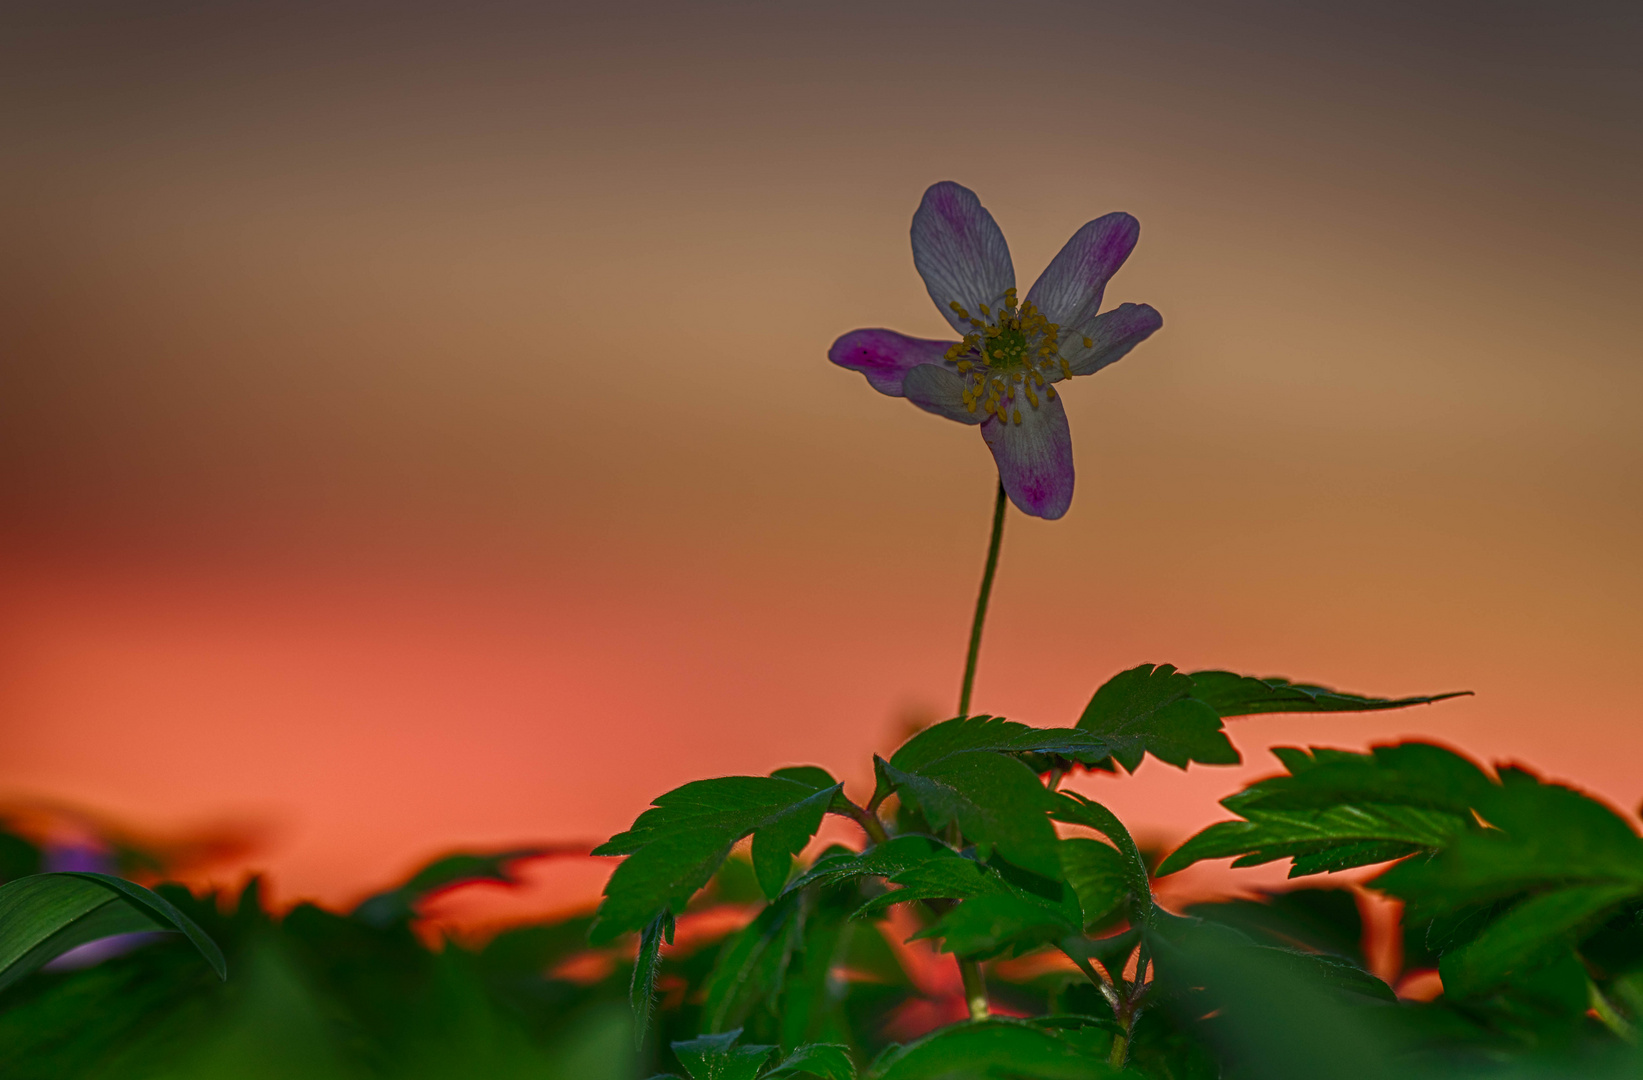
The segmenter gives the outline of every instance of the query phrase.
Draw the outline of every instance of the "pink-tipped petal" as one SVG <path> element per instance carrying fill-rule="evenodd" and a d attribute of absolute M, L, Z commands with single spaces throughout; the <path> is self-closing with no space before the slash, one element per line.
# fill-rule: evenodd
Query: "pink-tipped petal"
<path fill-rule="evenodd" d="M 1127 258 L 1138 240 L 1139 222 L 1128 213 L 1116 212 L 1091 221 L 1078 230 L 1056 256 L 1031 288 L 1027 297 L 1049 320 L 1062 328 L 1062 340 L 1087 333 L 1099 311 L 1105 285 Z"/>
<path fill-rule="evenodd" d="M 925 364 L 913 368 L 905 376 L 903 387 L 905 397 L 921 409 L 966 424 L 980 424 L 986 415 L 967 406 L 963 398 L 965 383 L 963 378 L 947 368 L 934 364 Z"/>
<path fill-rule="evenodd" d="M 969 323 L 952 310 L 951 304 L 957 302 L 973 317 L 980 318 L 983 304 L 996 311 L 1006 291 L 1016 284 L 1008 246 L 998 225 L 973 192 L 950 180 L 930 186 L 912 220 L 911 237 L 915 265 L 933 301 L 954 328 L 964 335 L 973 331 Z"/>
<path fill-rule="evenodd" d="M 1060 396 L 1054 399 L 1044 398 L 1036 409 L 1018 398 L 1017 403 L 1022 420 L 1020 424 L 1003 422 L 995 416 L 982 425 L 981 432 L 995 459 L 1002 485 L 1014 504 L 1027 515 L 1053 520 L 1062 517 L 1070 506 L 1074 485 L 1074 471 L 1069 426 Z"/>
<path fill-rule="evenodd" d="M 1091 374 L 1120 359 L 1162 326 L 1162 316 L 1151 305 L 1126 303 L 1097 317 L 1082 337 L 1063 338 L 1060 351 L 1075 376 Z M 1083 337 L 1088 337 L 1092 344 L 1089 348 L 1083 345 Z"/>
<path fill-rule="evenodd" d="M 861 372 L 873 388 L 889 396 L 903 396 L 903 379 L 908 371 L 921 364 L 940 364 L 946 352 L 955 342 L 917 339 L 886 329 L 858 329 L 841 336 L 830 348 L 828 358 L 837 365 Z"/>

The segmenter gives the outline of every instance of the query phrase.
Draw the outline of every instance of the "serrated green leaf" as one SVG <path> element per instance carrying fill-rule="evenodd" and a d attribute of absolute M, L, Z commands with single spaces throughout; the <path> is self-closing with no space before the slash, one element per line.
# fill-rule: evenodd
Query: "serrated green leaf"
<path fill-rule="evenodd" d="M 1082 915 L 1082 924 L 1087 927 L 1097 926 L 1118 910 L 1129 893 L 1132 879 L 1128 859 L 1113 847 L 1088 838 L 1077 837 L 1063 840 L 1061 846 L 1061 862 L 1064 879 L 1076 895 Z"/>
<path fill-rule="evenodd" d="M 1015 1080 L 1091 1080 L 1121 1075 L 1117 1070 L 1088 1054 L 1087 1050 L 1063 1032 L 1045 1030 L 1028 1022 L 999 1018 L 944 1027 L 908 1045 L 892 1047 L 880 1056 L 866 1073 L 867 1080 L 957 1080 L 961 1078 L 1011 1078 Z"/>
<path fill-rule="evenodd" d="M 789 892 L 814 884 L 829 885 L 868 876 L 889 877 L 901 871 L 934 859 L 962 858 L 935 838 L 918 834 L 895 836 L 860 853 L 844 852 L 825 854 L 788 885 Z"/>
<path fill-rule="evenodd" d="M 941 938 L 940 950 L 966 958 L 984 960 L 1003 955 L 1019 955 L 1058 940 L 1080 929 L 1063 912 L 1045 902 L 1037 902 L 1015 893 L 1001 893 L 974 897 L 960 902 L 932 925 L 916 933 L 909 940 Z"/>
<path fill-rule="evenodd" d="M 755 871 L 768 897 L 781 894 L 792 856 L 810 839 L 842 784 L 817 790 L 811 783 L 780 776 L 764 777 L 732 777 L 693 782 L 658 797 L 632 828 L 595 849 L 594 854 L 628 856 L 612 875 L 589 938 L 597 945 L 647 925 L 660 910 L 681 913 L 693 894 L 706 884 L 738 839 L 753 833 Z"/>
<path fill-rule="evenodd" d="M 1150 877 L 1146 861 L 1127 829 L 1117 817 L 1106 807 L 1074 792 L 1058 792 L 1050 815 L 1056 820 L 1094 829 L 1111 840 L 1122 857 L 1127 886 L 1144 918 L 1151 905 Z"/>
<path fill-rule="evenodd" d="M 736 1042 L 741 1033 L 739 1029 L 725 1033 L 701 1036 L 691 1040 L 676 1041 L 671 1044 L 675 1055 L 693 1080 L 756 1080 L 775 1047 L 759 1045 L 737 1046 Z"/>
<path fill-rule="evenodd" d="M 1144 664 L 1118 674 L 1098 688 L 1077 723 L 1077 727 L 1093 733 L 1112 748 L 1112 755 L 1129 773 L 1138 768 L 1145 752 L 1184 770 L 1191 761 L 1207 764 L 1237 764 L 1241 759 L 1223 731 L 1221 717 L 1207 705 L 1193 697 L 1194 681 L 1170 665 Z"/>
<path fill-rule="evenodd" d="M 0 886 L 0 988 L 4 988 L 72 948 L 110 935 L 138 931 L 180 932 L 193 943 L 221 978 L 226 978 L 226 962 L 218 946 L 188 917 L 162 896 L 124 879 L 91 872 L 54 872 L 23 877 Z"/>
<path fill-rule="evenodd" d="M 882 769 L 905 801 L 913 801 L 935 830 L 941 830 L 954 820 L 984 859 L 994 849 L 1018 867 L 1052 878 L 1059 874 L 1057 839 L 1045 811 L 1055 804 L 1054 796 L 1044 788 L 1035 774 L 1020 761 L 996 752 L 971 750 L 951 753 L 909 772 L 887 762 Z"/>
<path fill-rule="evenodd" d="M 790 893 L 765 908 L 750 924 L 725 941 L 706 984 L 701 1023 L 709 1034 L 743 1029 L 752 1013 L 762 1005 L 773 1008 L 783 989 L 790 958 L 804 935 L 805 913 L 804 897 L 798 893 Z"/>
<path fill-rule="evenodd" d="M 1111 747 L 1091 732 L 1074 728 L 1035 728 L 999 717 L 977 716 L 955 718 L 935 725 L 917 734 L 894 753 L 888 764 L 905 772 L 921 772 L 954 754 L 972 751 L 988 751 L 1010 754 L 1046 753 L 1078 760 L 1099 760 L 1111 754 Z"/>
<path fill-rule="evenodd" d="M 1508 980 L 1514 973 L 1530 971 L 1554 960 L 1586 930 L 1599 922 L 1618 906 L 1643 892 L 1643 885 L 1611 884 L 1559 889 L 1526 899 L 1492 922 L 1466 945 L 1440 958 L 1440 971 L 1446 995 L 1459 997 L 1480 994 Z"/>
<path fill-rule="evenodd" d="M 1213 824 L 1187 841 L 1159 866 L 1159 875 L 1171 874 L 1204 859 L 1235 857 L 1237 867 L 1292 857 L 1291 877 L 1370 864 L 1440 847 L 1477 826 L 1471 810 L 1497 788 L 1481 770 L 1456 753 L 1428 744 L 1408 743 L 1376 748 L 1367 754 L 1318 749 L 1306 752 L 1285 748 L 1279 755 L 1291 774 L 1260 781 L 1221 802 L 1247 820 Z"/>
<path fill-rule="evenodd" d="M 1350 694 L 1315 685 L 1294 683 L 1279 677 L 1252 677 L 1219 670 L 1191 672 L 1192 696 L 1203 702 L 1222 718 L 1288 712 L 1350 712 L 1387 710 L 1432 703 L 1471 694 L 1467 691 L 1392 699 Z"/>
<path fill-rule="evenodd" d="M 1213 824 L 1187 841 L 1158 867 L 1160 877 L 1207 859 L 1238 857 L 1237 866 L 1255 865 L 1288 857 L 1298 857 L 1292 875 L 1365 865 L 1403 856 L 1422 849 L 1439 847 L 1467 827 L 1467 821 L 1451 813 L 1422 808 L 1381 804 L 1347 804 L 1328 808 L 1284 810 L 1245 810 L 1251 820 Z"/>
<path fill-rule="evenodd" d="M 633 1037 L 636 1046 L 642 1046 L 649 1024 L 654 1002 L 656 976 L 660 965 L 660 948 L 664 942 L 671 944 L 674 933 L 674 918 L 671 912 L 664 911 L 645 927 L 641 937 L 629 991 L 629 1004 L 634 1017 Z"/>
<path fill-rule="evenodd" d="M 800 1046 L 772 1070 L 763 1075 L 771 1080 L 780 1077 L 803 1076 L 818 1077 L 822 1080 L 856 1080 L 856 1071 L 847 1047 L 839 1044 L 823 1043 L 813 1043 Z"/>
<path fill-rule="evenodd" d="M 1288 809 L 1337 806 L 1346 803 L 1372 803 L 1406 805 L 1445 811 L 1468 818 L 1472 808 L 1496 786 L 1480 768 L 1457 753 L 1428 743 L 1408 742 L 1374 747 L 1369 754 L 1319 748 L 1302 751 L 1289 749 L 1281 758 L 1292 774 L 1264 780 L 1222 800 L 1222 805 L 1242 816 L 1249 808 Z"/>
<path fill-rule="evenodd" d="M 887 882 L 897 887 L 869 900 L 858 908 L 854 914 L 855 918 L 868 918 L 891 906 L 916 900 L 945 899 L 963 900 L 972 897 L 1009 893 L 1012 889 L 994 869 L 942 847 L 941 853 L 903 867 L 887 877 Z"/>
<path fill-rule="evenodd" d="M 1430 858 L 1405 860 L 1376 878 L 1373 885 L 1407 901 L 1413 914 L 1421 917 L 1557 886 L 1585 885 L 1628 885 L 1643 891 L 1643 843 L 1626 822 L 1606 806 L 1574 790 L 1513 774 L 1509 782 L 1486 789 L 1474 801 L 1477 812 L 1490 827 L 1462 832 Z"/>

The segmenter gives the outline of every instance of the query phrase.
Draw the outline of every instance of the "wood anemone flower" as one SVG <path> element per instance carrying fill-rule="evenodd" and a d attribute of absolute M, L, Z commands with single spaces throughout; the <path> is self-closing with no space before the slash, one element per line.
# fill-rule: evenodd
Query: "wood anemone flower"
<path fill-rule="evenodd" d="M 1074 471 L 1068 422 L 1056 383 L 1108 367 L 1162 326 L 1162 316 L 1150 305 L 1126 303 L 1100 314 L 1104 286 L 1129 255 L 1138 240 L 1139 222 L 1127 213 L 1112 213 L 1087 223 L 1075 233 L 1019 302 L 1009 248 L 996 222 L 971 190 L 950 181 L 930 186 L 912 220 L 911 238 L 915 265 L 936 305 L 962 338 L 958 341 L 917 339 L 886 329 L 859 329 L 841 336 L 828 351 L 831 362 L 861 372 L 881 394 L 904 397 L 926 411 L 980 428 L 1010 500 L 1025 514 L 1053 520 L 1065 515 L 1073 493 Z"/>

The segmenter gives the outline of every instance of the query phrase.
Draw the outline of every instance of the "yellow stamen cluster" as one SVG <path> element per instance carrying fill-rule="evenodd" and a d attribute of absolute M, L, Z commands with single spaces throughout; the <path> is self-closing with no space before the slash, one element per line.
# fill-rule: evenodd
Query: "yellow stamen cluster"
<path fill-rule="evenodd" d="M 948 306 L 974 329 L 946 352 L 946 358 L 965 379 L 964 404 L 973 415 L 978 411 L 997 416 L 1001 422 L 1021 424 L 1021 413 L 1015 399 L 1020 393 L 1036 411 L 1040 404 L 1035 388 L 1043 391 L 1047 401 L 1057 398 L 1052 382 L 1072 376 L 1069 365 L 1059 352 L 1059 326 L 1049 321 L 1030 301 L 1018 305 L 1014 287 L 1005 292 L 1004 303 L 996 312 L 982 304 L 979 319 L 955 301 Z"/>

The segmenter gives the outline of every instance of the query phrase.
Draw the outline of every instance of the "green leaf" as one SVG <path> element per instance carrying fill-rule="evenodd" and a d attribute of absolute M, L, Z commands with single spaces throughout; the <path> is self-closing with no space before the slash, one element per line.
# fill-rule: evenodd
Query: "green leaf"
<path fill-rule="evenodd" d="M 1287 857 L 1294 859 L 1290 877 L 1386 861 L 1424 850 L 1435 850 L 1477 826 L 1471 810 L 1496 787 L 1479 768 L 1453 752 L 1429 744 L 1405 743 L 1362 754 L 1315 748 L 1309 752 L 1283 747 L 1275 752 L 1291 774 L 1258 782 L 1221 802 L 1247 820 L 1213 824 L 1187 841 L 1159 866 L 1159 875 L 1171 874 L 1204 859 L 1236 857 L 1235 866 L 1248 866 Z"/>
<path fill-rule="evenodd" d="M 818 1077 L 822 1080 L 856 1080 L 856 1071 L 847 1047 L 839 1044 L 825 1043 L 813 1043 L 798 1047 L 776 1067 L 764 1075 L 772 1080 L 779 1077 L 804 1076 Z"/>
<path fill-rule="evenodd" d="M 1011 892 L 1010 887 L 994 869 L 943 847 L 941 853 L 898 870 L 886 878 L 888 884 L 898 886 L 866 901 L 854 913 L 855 918 L 868 918 L 893 905 L 918 900 L 941 899 L 960 899 Z"/>
<path fill-rule="evenodd" d="M 1108 756 L 1113 751 L 1104 741 L 1091 733 L 1077 728 L 1035 728 L 1001 718 L 984 716 L 958 717 L 935 725 L 917 734 L 894 753 L 888 764 L 905 772 L 920 772 L 955 754 L 971 751 L 988 751 L 1010 754 L 1046 753 L 1078 760 L 1096 761 Z"/>
<path fill-rule="evenodd" d="M 1483 790 L 1474 800 L 1476 812 L 1490 827 L 1463 831 L 1430 858 L 1405 860 L 1376 878 L 1373 885 L 1407 901 L 1414 916 L 1421 917 L 1513 897 L 1521 893 L 1575 885 L 1626 885 L 1643 892 L 1643 844 L 1624 819 L 1599 802 L 1567 787 L 1540 783 L 1522 772 L 1502 770 L 1503 784 Z"/>
<path fill-rule="evenodd" d="M 1063 840 L 1061 846 L 1061 862 L 1064 879 L 1076 895 L 1082 914 L 1082 925 L 1092 928 L 1102 923 L 1120 907 L 1129 893 L 1132 879 L 1128 859 L 1113 847 L 1088 838 L 1077 837 Z"/>
<path fill-rule="evenodd" d="M 1291 775 L 1265 780 L 1221 801 L 1222 805 L 1242 815 L 1247 808 L 1286 809 L 1335 806 L 1344 803 L 1388 803 L 1444 810 L 1469 819 L 1472 807 L 1496 785 L 1484 772 L 1461 755 L 1430 743 L 1410 742 L 1373 748 L 1368 754 L 1321 748 L 1278 748 L 1274 751 Z"/>
<path fill-rule="evenodd" d="M 761 1006 L 773 1007 L 782 991 L 791 956 L 802 939 L 805 926 L 804 896 L 792 891 L 765 908 L 749 925 L 727 939 L 707 980 L 701 1023 L 710 1034 L 743 1029 L 752 1013 Z"/>
<path fill-rule="evenodd" d="M 416 914 L 416 905 L 433 893 L 469 882 L 490 881 L 512 884 L 517 880 L 510 868 L 518 861 L 561 852 L 565 849 L 535 847 L 480 854 L 462 852 L 439 858 L 420 869 L 401 886 L 369 897 L 353 909 L 352 916 L 370 925 L 382 928 L 412 920 Z"/>
<path fill-rule="evenodd" d="M 692 896 L 709 881 L 736 841 L 752 832 L 755 871 L 767 896 L 779 895 L 788 875 L 792 857 L 813 835 L 842 784 L 817 789 L 812 782 L 781 776 L 764 777 L 732 777 L 693 782 L 658 797 L 632 828 L 595 849 L 594 854 L 629 856 L 611 876 L 589 940 L 601 945 L 648 924 L 662 910 L 681 913 Z"/>
<path fill-rule="evenodd" d="M 1144 664 L 1116 675 L 1098 688 L 1076 725 L 1098 736 L 1112 748 L 1112 755 L 1129 773 L 1138 768 L 1145 752 L 1184 770 L 1191 761 L 1207 764 L 1237 764 L 1241 759 L 1223 731 L 1221 718 L 1211 707 L 1193 697 L 1194 681 L 1170 665 Z"/>
<path fill-rule="evenodd" d="M 1222 718 L 1285 712 L 1348 712 L 1387 710 L 1431 703 L 1471 694 L 1467 691 L 1395 699 L 1371 697 L 1340 692 L 1321 686 L 1294 683 L 1279 677 L 1256 678 L 1218 670 L 1208 670 L 1191 673 L 1192 696 L 1206 704 Z"/>
<path fill-rule="evenodd" d="M 1643 891 L 1637 884 L 1580 886 L 1552 891 L 1525 900 L 1494 921 L 1467 944 L 1441 958 L 1440 971 L 1446 996 L 1468 996 L 1482 993 L 1510 979 L 1514 974 L 1545 966 L 1566 951 L 1584 931 L 1600 922 L 1615 908 Z"/>
<path fill-rule="evenodd" d="M 1055 804 L 1055 796 L 1044 788 L 1035 773 L 1019 761 L 997 752 L 969 750 L 944 755 L 909 772 L 887 762 L 881 768 L 905 801 L 914 802 L 933 828 L 939 831 L 954 821 L 984 859 L 994 849 L 1016 866 L 1053 879 L 1059 872 L 1058 841 L 1045 811 Z"/>
<path fill-rule="evenodd" d="M 1185 909 L 1187 915 L 1234 928 L 1256 940 L 1339 955 L 1361 966 L 1365 963 L 1362 948 L 1364 926 L 1353 893 L 1347 889 L 1327 888 L 1300 888 L 1263 895 L 1261 900 L 1239 899 L 1194 904 Z"/>
<path fill-rule="evenodd" d="M 1442 844 L 1468 827 L 1457 815 L 1416 807 L 1370 804 L 1350 804 L 1330 808 L 1268 811 L 1247 810 L 1250 821 L 1215 823 L 1188 840 L 1158 867 L 1160 877 L 1207 859 L 1238 857 L 1235 866 L 1251 866 L 1288 857 L 1296 858 L 1290 877 L 1387 861 Z"/>
<path fill-rule="evenodd" d="M 226 979 L 226 962 L 219 948 L 196 924 L 162 896 L 135 884 L 109 875 L 85 872 L 57 872 L 22 877 L 0 887 L 0 988 L 4 988 L 72 948 L 110 935 L 138 931 L 180 932 L 193 943 L 220 977 Z"/>
<path fill-rule="evenodd" d="M 671 1044 L 675 1055 L 686 1069 L 692 1080 L 756 1080 L 764 1064 L 775 1048 L 761 1045 L 735 1046 L 741 1033 L 740 1029 L 719 1034 L 706 1035 L 690 1040 L 676 1041 Z"/>
<path fill-rule="evenodd" d="M 1321 987 L 1325 987 L 1340 993 L 1387 1002 L 1396 1001 L 1396 995 L 1388 985 L 1356 964 L 1342 957 L 1275 946 L 1253 945 L 1249 948 L 1258 950 L 1275 968 L 1291 970 L 1298 978 L 1304 978 Z"/>
<path fill-rule="evenodd" d="M 871 929 L 861 929 L 850 924 L 849 917 L 855 898 L 853 889 L 817 890 L 812 895 L 805 913 L 803 934 L 791 956 L 779 1001 L 773 1006 L 778 1016 L 777 1036 L 784 1048 L 851 1038 L 853 1027 L 845 1008 L 849 985 L 834 973 L 842 966 L 861 972 L 867 970 L 850 962 L 850 946 L 859 938 L 872 938 L 885 948 L 883 936 Z"/>
<path fill-rule="evenodd" d="M 867 876 L 890 877 L 900 872 L 936 859 L 957 859 L 962 857 L 934 838 L 919 834 L 910 834 L 894 837 L 861 853 L 839 852 L 824 854 L 803 874 L 794 879 L 788 886 L 789 892 L 815 884 L 830 885 Z"/>
<path fill-rule="evenodd" d="M 664 911 L 649 923 L 642 933 L 629 991 L 629 1000 L 634 1019 L 633 1037 L 636 1046 L 641 1046 L 648 1029 L 654 1002 L 656 976 L 660 965 L 660 949 L 663 943 L 672 944 L 675 926 L 673 913 Z"/>
<path fill-rule="evenodd" d="M 988 959 L 1002 955 L 1020 955 L 1076 932 L 1079 928 L 1054 906 L 1030 899 L 1018 893 L 1001 893 L 974 897 L 960 902 L 932 925 L 916 933 L 909 940 L 940 938 L 942 951 L 973 959 Z"/>
<path fill-rule="evenodd" d="M 1150 878 L 1146 861 L 1127 829 L 1108 808 L 1073 792 L 1058 792 L 1051 816 L 1056 820 L 1094 829 L 1109 839 L 1122 857 L 1126 885 L 1143 920 L 1151 907 Z"/>
<path fill-rule="evenodd" d="M 905 1046 L 891 1047 L 875 1061 L 866 1074 L 867 1080 L 949 1080 L 990 1077 L 1024 1080 L 1092 1080 L 1120 1075 L 1118 1071 L 1092 1056 L 1067 1033 L 1045 1030 L 1030 1023 L 1001 1018 L 948 1026 Z"/>

